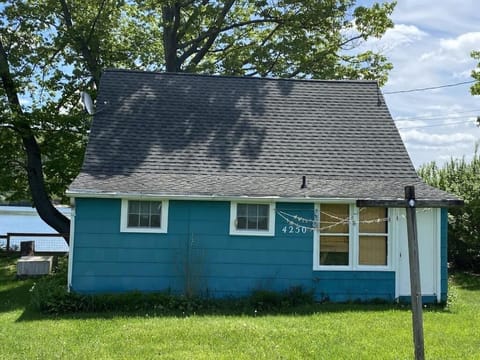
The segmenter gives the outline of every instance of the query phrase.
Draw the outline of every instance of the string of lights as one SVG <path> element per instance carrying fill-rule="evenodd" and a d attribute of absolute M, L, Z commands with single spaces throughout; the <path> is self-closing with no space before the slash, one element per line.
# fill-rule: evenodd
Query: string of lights
<path fill-rule="evenodd" d="M 316 231 L 325 232 L 336 227 L 344 225 L 369 224 L 387 222 L 391 221 L 391 217 L 369 219 L 358 221 L 354 221 L 352 217 L 342 218 L 330 213 L 321 211 L 320 213 L 328 217 L 339 220 L 335 222 L 331 221 L 320 221 L 317 219 L 310 219 L 297 215 L 288 213 L 284 211 L 278 210 L 276 212 L 280 217 L 286 221 L 289 226 L 293 226 L 295 228 L 300 228 L 305 229 L 308 231 Z M 425 208 L 421 209 L 417 209 L 417 212 L 427 212 L 432 210 L 429 208 Z M 406 219 L 406 215 L 399 215 L 403 218 Z M 324 226 L 320 226 L 323 224 L 328 224 Z M 361 212 L 364 209 L 360 209 Z"/>

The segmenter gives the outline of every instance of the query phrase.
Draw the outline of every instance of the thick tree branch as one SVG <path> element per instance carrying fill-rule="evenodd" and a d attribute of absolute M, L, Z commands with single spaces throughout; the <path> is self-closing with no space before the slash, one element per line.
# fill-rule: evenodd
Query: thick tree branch
<path fill-rule="evenodd" d="M 221 33 L 234 29 L 239 28 L 250 25 L 257 24 L 263 24 L 272 23 L 281 24 L 285 22 L 281 19 L 273 18 L 265 18 L 261 19 L 255 19 L 242 22 L 235 23 L 218 29 L 216 28 L 212 28 L 203 33 L 197 37 L 193 39 L 179 45 L 178 47 L 180 50 L 189 47 L 193 47 L 197 46 L 202 43 L 205 39 L 209 37 L 213 34 L 219 35 Z"/>
<path fill-rule="evenodd" d="M 206 39 L 206 41 L 200 49 L 196 53 L 192 60 L 190 61 L 188 66 L 187 71 L 198 65 L 198 63 L 202 60 L 209 50 L 218 36 L 222 31 L 214 29 L 220 29 L 221 24 L 223 24 L 228 13 L 236 0 L 229 0 L 225 5 L 222 10 L 215 22 L 212 33 Z"/>
<path fill-rule="evenodd" d="M 87 65 L 89 71 L 97 88 L 99 87 L 99 85 L 101 74 L 101 67 L 97 59 L 91 50 L 89 46 L 89 40 L 91 39 L 86 39 L 76 33 L 73 25 L 72 16 L 66 0 L 59 0 L 62 8 L 63 16 L 67 29 L 73 37 L 74 41 L 74 46 L 78 48 L 80 53 L 84 59 Z M 103 8 L 103 3 L 97 15 L 98 17 Z M 95 20 L 92 26 L 95 26 L 96 22 Z"/>
<path fill-rule="evenodd" d="M 268 34 L 266 41 L 268 41 L 279 28 L 282 23 L 283 25 L 283 20 L 271 18 L 269 19 L 256 19 L 237 23 L 222 27 L 213 27 L 201 35 L 179 46 L 179 49 L 188 47 L 179 58 L 179 62 L 183 63 L 190 57 L 195 54 L 194 58 L 189 63 L 187 70 L 188 72 L 197 65 L 210 50 L 214 42 L 221 33 L 234 29 L 243 27 L 248 25 L 257 24 L 274 23 L 279 24 Z M 204 44 L 201 43 L 205 40 Z"/>
<path fill-rule="evenodd" d="M 261 45 L 262 47 L 266 45 L 266 44 L 273 36 L 279 29 L 283 23 L 278 23 L 269 33 L 262 41 Z"/>
<path fill-rule="evenodd" d="M 339 44 L 339 48 L 342 48 L 342 50 L 344 46 L 350 43 L 360 39 L 363 38 L 363 35 L 360 34 L 345 40 Z"/>
<path fill-rule="evenodd" d="M 282 54 L 279 51 L 272 62 L 271 60 L 270 66 L 266 70 L 261 73 L 261 77 L 265 77 L 272 72 L 275 66 L 278 62 L 281 57 Z"/>
<path fill-rule="evenodd" d="M 22 110 L 19 99 L 13 79 L 11 75 L 8 60 L 8 56 L 4 47 L 1 38 L 0 40 L 0 73 L 3 87 L 7 96 L 8 102 L 13 113 L 17 115 L 22 115 Z"/>
<path fill-rule="evenodd" d="M 178 31 L 177 36 L 177 40 L 180 44 L 182 38 L 190 31 L 191 26 L 196 18 L 197 18 L 200 12 L 201 6 L 204 6 L 208 4 L 208 0 L 203 0 L 201 5 L 194 8 L 194 9 L 192 13 L 188 18 L 184 25 L 183 25 L 181 30 Z M 185 8 L 193 4 L 195 0 L 185 2 L 181 4 L 181 8 Z"/>
<path fill-rule="evenodd" d="M 46 191 L 42 163 L 40 147 L 37 142 L 30 126 L 21 107 L 16 86 L 11 73 L 7 54 L 0 38 L 0 78 L 7 97 L 9 106 L 13 117 L 12 125 L 21 138 L 24 147 L 27 155 L 27 162 L 26 166 L 28 181 L 33 201 L 40 217 L 48 224 L 64 236 L 68 244 L 68 237 L 70 226 L 70 221 L 53 206 L 49 197 Z"/>
<path fill-rule="evenodd" d="M 100 16 L 104 8 L 106 1 L 107 0 L 103 0 L 95 17 L 90 28 L 90 30 L 87 38 L 86 41 L 87 45 L 91 40 L 97 23 Z"/>

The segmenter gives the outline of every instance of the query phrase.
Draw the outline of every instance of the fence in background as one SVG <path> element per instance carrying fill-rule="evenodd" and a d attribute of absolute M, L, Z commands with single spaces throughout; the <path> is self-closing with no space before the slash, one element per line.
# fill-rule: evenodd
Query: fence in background
<path fill-rule="evenodd" d="M 5 239 L 6 243 L 5 248 L 7 252 L 20 250 L 20 241 L 31 241 L 36 238 L 41 238 L 44 240 L 41 247 L 45 247 L 49 249 L 48 252 L 64 252 L 68 251 L 68 246 L 65 241 L 63 234 L 55 233 L 8 233 L 5 235 L 0 235 L 0 240 Z M 54 241 L 56 245 L 50 246 L 43 244 L 50 239 L 47 238 L 61 238 Z M 19 238 L 19 239 L 15 241 L 15 238 Z M 41 249 L 36 249 L 37 252 Z"/>

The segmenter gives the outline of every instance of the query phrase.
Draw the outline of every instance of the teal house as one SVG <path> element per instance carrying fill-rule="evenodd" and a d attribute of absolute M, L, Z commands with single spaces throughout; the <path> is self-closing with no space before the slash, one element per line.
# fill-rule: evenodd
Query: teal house
<path fill-rule="evenodd" d="M 318 300 L 342 301 L 378 299 L 393 301 L 410 295 L 407 236 L 405 209 L 380 207 L 357 208 L 357 200 L 403 200 L 405 186 L 414 184 L 417 198 L 447 203 L 456 201 L 455 197 L 424 184 L 417 175 L 376 82 L 370 81 L 337 81 L 291 80 L 107 70 L 102 77 L 83 168 L 67 191 L 73 202 L 68 287 L 78 293 L 103 293 L 137 291 L 164 291 L 218 297 L 243 296 L 259 289 L 279 291 L 298 286 L 313 291 Z M 443 208 L 418 208 L 417 213 L 422 295 L 429 302 L 445 301 L 447 294 L 447 210 Z"/>

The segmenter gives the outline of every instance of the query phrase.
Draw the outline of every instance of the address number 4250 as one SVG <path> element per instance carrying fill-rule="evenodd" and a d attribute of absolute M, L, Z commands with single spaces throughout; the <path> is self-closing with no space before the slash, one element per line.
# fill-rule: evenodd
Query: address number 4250
<path fill-rule="evenodd" d="M 302 226 L 295 226 L 289 225 L 291 226 L 284 226 L 281 231 L 286 234 L 298 234 L 302 233 L 303 234 L 307 233 L 307 228 Z"/>

